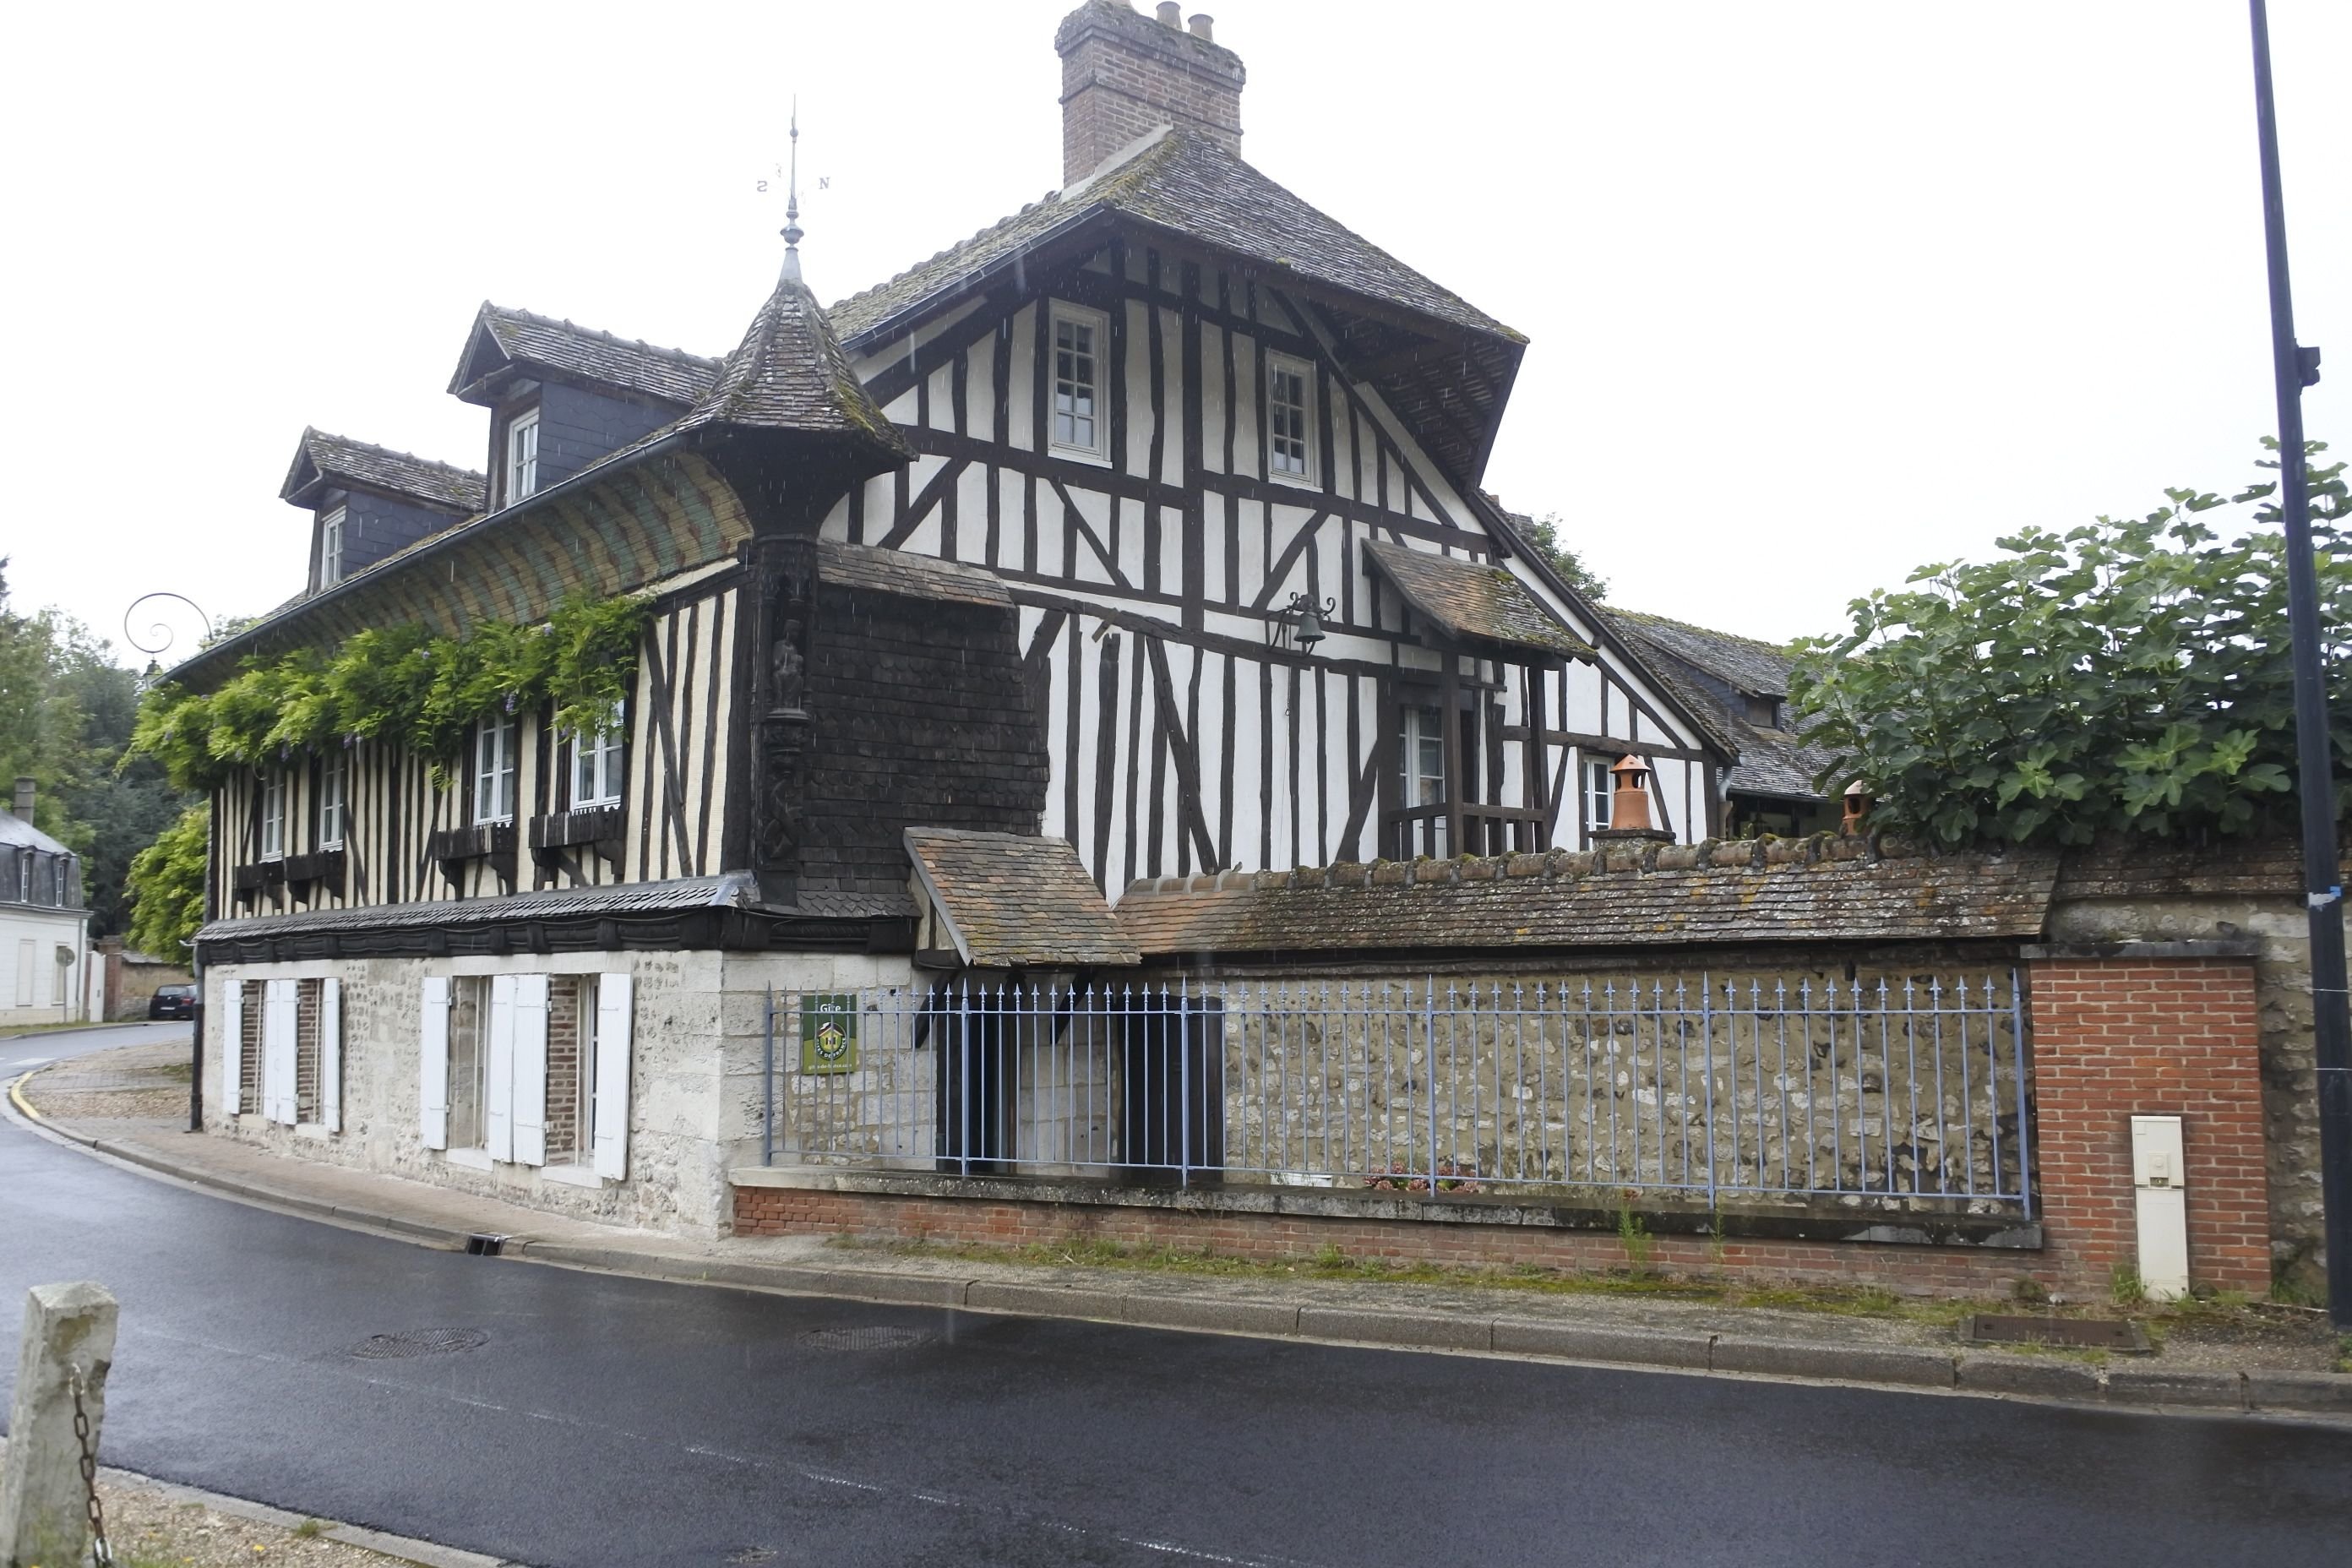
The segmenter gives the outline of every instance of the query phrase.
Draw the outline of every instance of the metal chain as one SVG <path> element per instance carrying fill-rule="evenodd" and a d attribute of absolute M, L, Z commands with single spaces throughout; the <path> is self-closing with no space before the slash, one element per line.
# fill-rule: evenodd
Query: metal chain
<path fill-rule="evenodd" d="M 99 1568 L 110 1568 L 114 1562 L 106 1534 L 102 1507 L 96 1487 L 97 1459 L 91 1444 L 89 1422 L 83 1403 L 83 1379 L 80 1368 L 69 1367 L 74 1412 L 73 1424 L 79 1448 L 79 1468 L 85 1488 L 87 1518 L 92 1539 L 91 1562 Z"/>

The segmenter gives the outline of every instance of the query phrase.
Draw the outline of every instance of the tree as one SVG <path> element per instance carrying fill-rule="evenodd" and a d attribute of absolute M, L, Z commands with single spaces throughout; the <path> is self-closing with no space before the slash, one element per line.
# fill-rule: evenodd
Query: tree
<path fill-rule="evenodd" d="M 1609 584 L 1585 566 L 1579 553 L 1559 542 L 1560 515 L 1555 511 L 1538 519 L 1524 514 L 1505 514 L 1523 543 L 1534 553 L 1540 556 L 1562 580 L 1583 597 L 1595 603 L 1604 600 Z"/>
<path fill-rule="evenodd" d="M 2001 560 L 1923 566 L 1902 590 L 1853 601 L 1849 632 L 1801 643 L 1790 693 L 1808 740 L 1837 754 L 1815 784 L 1834 792 L 1864 780 L 1885 825 L 1945 847 L 1988 841 L 2078 844 L 2117 830 L 2178 839 L 2289 831 L 2294 822 L 2294 748 L 2284 548 L 2271 481 L 2223 497 L 2190 489 L 2167 489 L 2168 503 L 2134 521 L 2100 520 L 2062 534 L 2034 528 L 1998 541 Z M 2311 471 L 2337 811 L 2352 805 L 2352 553 L 2347 553 L 2347 492 L 2343 463 Z M 2231 506 L 2253 509 L 2233 520 L 2211 515 Z"/>
<path fill-rule="evenodd" d="M 77 621 L 51 609 L 27 617 L 8 611 L 5 576 L 0 576 L 0 786 L 21 773 L 36 778 L 36 824 L 84 858 L 83 887 L 94 936 L 123 930 L 127 876 L 131 858 L 176 817 L 187 799 L 152 759 L 124 759 L 141 699 L 135 677 L 111 661 L 110 649 Z"/>
<path fill-rule="evenodd" d="M 173 962 L 184 958 L 204 917 L 208 808 L 202 803 L 190 805 L 150 846 L 134 856 L 128 871 L 132 902 L 127 938 L 133 948 Z"/>

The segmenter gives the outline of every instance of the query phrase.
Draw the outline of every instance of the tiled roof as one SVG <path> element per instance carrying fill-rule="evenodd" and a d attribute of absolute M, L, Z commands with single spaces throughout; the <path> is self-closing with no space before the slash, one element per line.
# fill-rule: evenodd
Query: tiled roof
<path fill-rule="evenodd" d="M 310 505 L 315 498 L 315 486 L 338 481 L 414 500 L 432 510 L 466 517 L 480 510 L 485 504 L 486 482 L 484 474 L 306 427 L 280 492 L 281 498 L 298 505 Z"/>
<path fill-rule="evenodd" d="M 1123 939 L 1108 906 L 1069 843 L 1056 838 L 919 827 L 907 829 L 904 840 L 921 883 L 946 923 L 964 964 L 979 968 L 1118 966 L 1138 963 L 1138 951 Z"/>
<path fill-rule="evenodd" d="M 66 855 L 71 853 L 64 845 L 40 830 L 30 822 L 7 811 L 0 810 L 0 847 L 14 848 L 30 848 L 54 855 Z"/>
<path fill-rule="evenodd" d="M 1737 750 L 1738 756 L 1726 781 L 1729 792 L 1801 799 L 1823 799 L 1812 781 L 1834 761 L 1834 752 L 1808 743 L 1792 729 L 1760 726 L 1749 721 L 1744 701 L 1727 697 L 1720 689 L 1785 700 L 1790 658 L 1771 644 L 1658 616 L 1610 608 L 1603 612 L 1643 659 L 1644 665 Z M 1783 725 L 1791 721 L 1783 701 Z"/>
<path fill-rule="evenodd" d="M 215 920 L 199 929 L 196 941 L 292 936 L 312 933 L 426 927 L 442 928 L 583 916 L 660 914 L 711 908 L 749 908 L 756 895 L 753 880 L 747 872 L 731 872 L 714 877 L 520 892 L 506 897 L 431 900 L 301 911 L 247 919 Z"/>
<path fill-rule="evenodd" d="M 1297 276 L 1460 328 L 1520 343 L 1522 336 L 1334 221 L 1220 146 L 1181 132 L 1171 132 L 1127 161 L 1046 197 L 882 285 L 836 303 L 829 311 L 835 331 L 851 342 L 909 310 L 1101 212 L 1116 212 Z"/>
<path fill-rule="evenodd" d="M 484 374 L 476 367 L 477 346 L 484 336 L 508 360 L 607 386 L 635 392 L 683 406 L 694 404 L 711 384 L 721 362 L 681 351 L 625 339 L 572 323 L 484 302 L 449 390 L 457 395 Z"/>
<path fill-rule="evenodd" d="M 1414 612 L 1457 637 L 1531 649 L 1578 659 L 1593 660 L 1595 650 L 1557 621 L 1509 571 L 1498 566 L 1443 556 L 1391 543 L 1370 542 L 1364 546 L 1368 558 L 1396 588 Z"/>
<path fill-rule="evenodd" d="M 814 299 L 798 279 L 786 278 L 761 308 L 743 339 L 679 426 L 682 429 L 715 425 L 861 437 L 897 459 L 910 458 L 913 450 L 864 390 Z"/>
<path fill-rule="evenodd" d="M 823 581 L 848 587 L 908 598 L 993 606 L 1009 606 L 1013 602 L 1008 589 L 996 574 L 983 568 L 946 562 L 934 557 L 877 547 L 833 542 L 819 542 L 819 575 Z"/>
<path fill-rule="evenodd" d="M 1731 945 L 1813 941 L 2031 939 L 2042 931 L 2059 867 L 2057 855 L 2042 850 L 1918 857 L 1892 845 L 1877 858 L 1861 838 L 1732 842 L 1704 847 L 1622 846 L 1591 853 L 1347 866 L 1292 872 L 1234 873 L 1135 882 L 1117 908 L 1118 931 L 1147 954 L 1336 952 L 1393 950 Z"/>

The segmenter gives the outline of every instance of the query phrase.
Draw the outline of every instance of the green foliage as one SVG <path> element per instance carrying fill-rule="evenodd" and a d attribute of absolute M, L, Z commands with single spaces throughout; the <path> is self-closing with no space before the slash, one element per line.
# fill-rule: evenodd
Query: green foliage
<path fill-rule="evenodd" d="M 135 676 L 112 661 L 112 650 L 79 623 L 53 610 L 25 617 L 6 611 L 5 579 L 0 579 L 0 787 L 20 773 L 37 780 L 36 824 L 83 858 L 82 887 L 96 936 L 122 931 L 128 863 L 179 811 L 184 799 L 152 762 L 122 765 L 139 699 Z"/>
<path fill-rule="evenodd" d="M 209 813 L 205 805 L 189 805 L 175 822 L 132 858 L 129 870 L 129 888 L 133 902 L 127 935 L 131 947 L 173 962 L 184 957 L 204 916 Z"/>
<path fill-rule="evenodd" d="M 1560 515 L 1555 511 L 1538 519 L 1513 516 L 1513 527 L 1526 545 L 1547 562 L 1559 577 L 1584 598 L 1596 603 L 1604 600 L 1609 584 L 1584 564 L 1579 553 L 1559 542 Z"/>
<path fill-rule="evenodd" d="M 638 639 L 650 610 L 644 597 L 569 600 L 539 626 L 487 621 L 464 638 L 434 636 L 415 625 L 362 631 L 331 656 L 306 648 L 268 659 L 247 658 L 237 672 L 207 695 L 164 685 L 151 691 L 139 714 L 131 752 L 153 759 L 182 788 L 208 788 L 234 772 L 268 766 L 303 752 L 380 738 L 401 744 L 445 766 L 461 752 L 469 729 L 484 713 L 551 704 L 560 727 L 601 733 L 635 675 Z"/>
<path fill-rule="evenodd" d="M 2294 737 L 2286 600 L 2286 558 L 2271 481 L 2222 496 L 2169 489 L 2167 504 L 2135 521 L 2101 520 L 2060 534 L 2035 528 L 2000 540 L 2001 560 L 1923 566 L 1902 590 L 1853 602 L 1849 633 L 1801 643 L 1790 689 L 1807 739 L 1837 755 L 1816 784 L 1835 794 L 1855 778 L 1868 782 L 1884 825 L 1947 847 L 1983 841 L 2079 844 L 2118 830 L 2163 837 L 2246 835 L 2282 829 L 2294 821 Z M 2310 470 L 2337 810 L 2352 806 L 2352 563 L 2344 464 Z M 2207 513 L 2257 503 L 2225 531 Z"/>
<path fill-rule="evenodd" d="M 1621 1199 L 1617 1219 L 1617 1227 L 1621 1245 L 1625 1252 L 1629 1268 L 1636 1273 L 1645 1272 L 1649 1268 L 1654 1245 L 1653 1237 L 1643 1219 L 1633 1212 L 1632 1206 L 1633 1193 L 1629 1188 Z"/>

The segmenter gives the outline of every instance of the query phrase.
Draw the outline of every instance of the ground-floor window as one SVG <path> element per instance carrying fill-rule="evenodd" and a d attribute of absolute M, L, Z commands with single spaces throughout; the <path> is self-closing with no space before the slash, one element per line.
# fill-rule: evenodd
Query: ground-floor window
<path fill-rule="evenodd" d="M 527 974 L 425 977 L 420 1026 L 421 1130 L 425 1145 L 490 1162 L 544 1167 L 614 1180 L 625 1175 L 633 981 L 628 973 Z"/>
<path fill-rule="evenodd" d="M 224 1109 L 232 1115 L 254 1114 L 284 1125 L 316 1128 L 330 1133 L 341 1131 L 342 1068 L 341 986 L 337 978 L 225 981 L 220 1002 Z"/>

